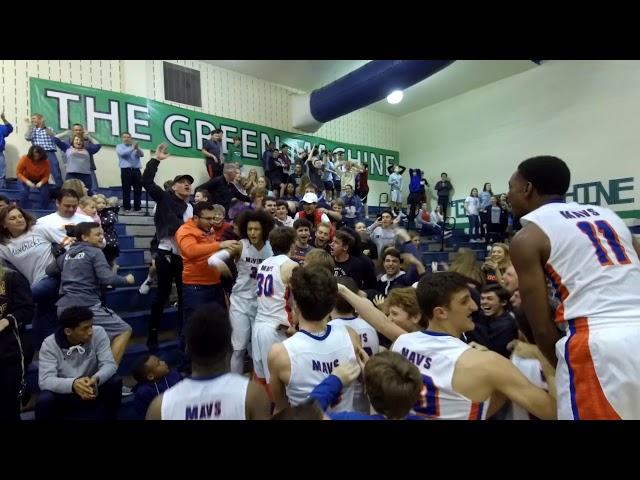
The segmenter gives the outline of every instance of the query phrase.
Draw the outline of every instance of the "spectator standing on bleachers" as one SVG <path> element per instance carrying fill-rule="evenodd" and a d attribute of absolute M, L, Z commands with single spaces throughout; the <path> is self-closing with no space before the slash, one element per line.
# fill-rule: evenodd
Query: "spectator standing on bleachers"
<path fill-rule="evenodd" d="M 486 220 L 486 227 L 487 233 L 486 240 L 488 245 L 498 242 L 504 242 L 505 239 L 509 213 L 507 211 L 504 207 L 500 205 L 498 197 L 494 196 L 490 198 L 491 203 L 487 209 Z"/>
<path fill-rule="evenodd" d="M 441 180 L 436 183 L 434 189 L 437 193 L 438 199 L 438 204 L 441 204 L 443 214 L 446 218 L 448 216 L 449 196 L 453 187 L 450 181 L 449 181 L 447 173 L 443 172 L 441 175 Z"/>
<path fill-rule="evenodd" d="M 13 126 L 7 121 L 3 110 L 0 114 L 0 119 L 3 123 L 0 123 L 0 188 L 2 189 L 6 188 L 6 161 L 4 153 L 6 144 L 5 138 L 13 132 Z"/>
<path fill-rule="evenodd" d="M 364 289 L 363 284 L 363 279 L 364 269 L 361 260 L 357 257 L 349 255 L 350 248 L 354 246 L 355 240 L 350 234 L 342 230 L 338 230 L 335 235 L 331 244 L 331 253 L 335 262 L 334 277 L 349 277 L 354 280 L 359 289 Z"/>
<path fill-rule="evenodd" d="M 272 162 L 273 152 L 275 148 L 275 142 L 268 142 L 266 145 L 265 150 L 263 151 L 261 159 L 264 175 L 267 176 L 270 171 L 271 164 Z"/>
<path fill-rule="evenodd" d="M 203 146 L 201 151 L 205 159 L 205 167 L 210 178 L 218 177 L 222 174 L 223 166 L 225 163 L 222 144 L 223 132 L 219 128 L 212 131 L 211 130 L 210 139 L 204 141 Z"/>
<path fill-rule="evenodd" d="M 294 219 L 288 215 L 289 211 L 287 202 L 283 200 L 278 200 L 276 203 L 276 215 L 275 219 L 277 226 L 282 226 L 293 227 Z"/>
<path fill-rule="evenodd" d="M 124 213 L 128 213 L 131 209 L 131 191 L 133 188 L 133 206 L 134 212 L 141 212 L 141 198 L 142 188 L 141 159 L 144 155 L 137 142 L 134 142 L 129 132 L 123 132 L 121 137 L 123 141 L 115 147 L 119 162 L 119 166 L 121 174 L 122 193 L 122 205 Z"/>
<path fill-rule="evenodd" d="M 50 168 L 46 153 L 42 147 L 36 145 L 32 145 L 27 154 L 21 157 L 16 167 L 16 175 L 21 192 L 20 199 L 20 205 L 24 208 L 30 208 L 31 204 L 29 196 L 32 189 L 37 189 L 40 194 L 40 208 L 44 210 L 48 207 L 49 201 L 49 184 Z"/>
<path fill-rule="evenodd" d="M 166 362 L 154 355 L 146 354 L 138 363 L 133 372 L 133 376 L 137 383 L 133 389 L 134 397 L 134 406 L 138 419 L 143 420 L 150 405 L 154 398 L 161 394 L 181 381 L 182 377 L 176 369 L 170 369 Z"/>
<path fill-rule="evenodd" d="M 312 246 L 315 248 L 324 250 L 328 253 L 330 253 L 331 233 L 331 226 L 328 224 L 321 224 L 316 227 L 315 232 L 312 238 Z"/>
<path fill-rule="evenodd" d="M 357 174 L 356 179 L 355 193 L 360 199 L 364 207 L 364 214 L 365 218 L 369 218 L 368 203 L 368 192 L 369 194 L 368 177 L 369 171 L 367 162 L 363 162 L 361 171 Z"/>
<path fill-rule="evenodd" d="M 381 254 L 384 246 L 394 243 L 398 227 L 394 222 L 394 219 L 391 210 L 384 209 L 374 223 L 371 224 L 367 229 L 371 239 L 376 246 L 378 251 L 378 258 Z"/>
<path fill-rule="evenodd" d="M 204 189 L 209 192 L 210 203 L 222 205 L 227 213 L 229 212 L 233 198 L 244 202 L 251 203 L 252 199 L 250 197 L 239 191 L 235 183 L 240 174 L 240 169 L 235 163 L 225 163 L 221 174 L 198 186 L 196 190 Z"/>
<path fill-rule="evenodd" d="M 365 222 L 357 222 L 355 225 L 355 230 L 360 237 L 361 245 L 361 250 L 363 254 L 372 260 L 378 260 L 378 252 L 377 247 L 371 239 L 366 226 Z"/>
<path fill-rule="evenodd" d="M 361 242 L 360 237 L 355 230 L 345 226 L 339 230 L 349 234 L 354 240 L 353 245 L 348 250 L 349 255 L 358 259 L 362 266 L 362 270 L 361 274 L 362 280 L 362 289 L 364 290 L 375 289 L 377 279 L 376 278 L 376 268 L 373 260 L 364 254 Z"/>
<path fill-rule="evenodd" d="M 487 284 L 492 283 L 502 284 L 502 276 L 511 264 L 509 248 L 506 244 L 497 242 L 492 245 L 489 256 L 481 267 Z"/>
<path fill-rule="evenodd" d="M 210 202 L 209 193 L 206 189 L 198 189 L 200 190 L 196 190 L 194 197 L 194 203 L 196 204 L 202 202 Z"/>
<path fill-rule="evenodd" d="M 155 259 L 158 249 L 158 243 L 157 233 L 154 234 L 150 242 L 150 247 L 149 249 L 151 257 L 151 263 L 148 275 L 146 279 L 141 285 L 139 289 L 139 293 L 146 296 L 149 292 L 153 283 L 157 280 L 157 271 L 155 265 Z M 171 179 L 164 182 L 163 187 L 166 192 L 171 193 L 174 181 Z M 157 210 L 157 206 L 153 205 L 152 214 L 155 219 L 155 214 Z"/>
<path fill-rule="evenodd" d="M 74 136 L 79 136 L 83 138 L 85 147 L 91 143 L 89 136 L 82 125 L 83 124 L 76 123 L 72 125 L 72 130 L 69 130 L 61 134 L 57 135 L 57 138 L 67 143 L 71 144 Z M 90 161 L 90 167 L 92 184 L 93 188 L 98 188 L 98 182 L 96 174 L 96 167 L 93 153 L 89 157 Z"/>
<path fill-rule="evenodd" d="M 221 284 L 220 273 L 215 269 L 209 267 L 208 260 L 211 255 L 221 249 L 237 247 L 238 242 L 233 240 L 218 242 L 215 237 L 212 227 L 216 219 L 214 205 L 207 203 L 199 203 L 194 207 L 192 218 L 188 220 L 176 231 L 175 238 L 182 260 L 183 268 L 182 279 L 184 323 L 182 328 L 183 332 L 192 313 L 202 306 L 209 303 L 216 303 L 226 309 L 226 301 L 224 291 Z"/>
<path fill-rule="evenodd" d="M 236 135 L 233 139 L 233 143 L 227 145 L 227 150 L 226 157 L 229 163 L 234 163 L 241 167 L 242 165 L 242 152 L 241 137 Z"/>
<path fill-rule="evenodd" d="M 108 336 L 103 328 L 94 324 L 92 311 L 88 308 L 74 305 L 60 314 L 60 327 L 45 340 L 39 353 L 39 386 L 41 390 L 36 403 L 36 420 L 69 419 L 116 420 L 121 400 L 122 380 L 116 373 L 117 365 L 113 358 Z"/>
<path fill-rule="evenodd" d="M 403 180 L 402 175 L 407 168 L 399 165 L 392 165 L 388 167 L 389 174 L 388 183 L 390 187 L 390 204 L 391 208 L 401 209 L 403 203 L 402 192 Z"/>
<path fill-rule="evenodd" d="M 401 287 L 409 287 L 419 280 L 426 270 L 422 262 L 413 255 L 401 254 L 396 248 L 389 248 L 384 251 L 382 264 L 384 272 L 378 279 L 376 289 L 380 295 L 387 297 L 391 289 Z M 407 268 L 407 271 L 401 270 L 402 255 L 404 255 L 404 259 L 407 264 L 415 266 L 415 269 Z"/>
<path fill-rule="evenodd" d="M 340 197 L 344 204 L 343 220 L 345 224 L 351 228 L 355 228 L 355 223 L 361 219 L 363 206 L 361 199 L 355 194 L 353 189 L 350 185 L 346 185 L 342 196 Z"/>
<path fill-rule="evenodd" d="M 302 211 L 296 213 L 294 220 L 305 219 L 311 222 L 312 228 L 322 223 L 330 223 L 329 213 L 323 208 L 318 208 L 318 196 L 314 193 L 310 192 L 305 194 L 301 201 Z"/>
<path fill-rule="evenodd" d="M 469 230 L 470 242 L 482 242 L 480 231 L 480 219 L 479 212 L 480 202 L 477 188 L 472 188 L 469 196 L 465 200 L 464 207 L 469 223 Z"/>
<path fill-rule="evenodd" d="M 42 147 L 46 152 L 54 182 L 56 186 L 60 187 L 63 182 L 58 158 L 56 154 L 57 150 L 56 146 L 51 137 L 52 132 L 45 124 L 45 120 L 42 114 L 38 113 L 34 113 L 31 118 L 25 120 L 27 125 L 25 139 L 35 145 Z"/>
<path fill-rule="evenodd" d="M 108 264 L 102 250 L 104 243 L 103 231 L 99 224 L 92 222 L 82 222 L 75 226 L 75 234 L 77 241 L 71 246 L 66 254 L 59 256 L 56 260 L 61 273 L 60 298 L 56 304 L 59 316 L 66 309 L 73 306 L 89 307 L 93 315 L 95 324 L 104 328 L 112 344 L 112 351 L 115 362 L 119 365 L 121 361 L 132 332 L 131 327 L 125 322 L 112 310 L 103 305 L 101 301 L 101 288 L 110 285 L 115 287 L 132 285 L 136 282 L 132 274 L 123 277 L 116 275 Z"/>
<path fill-rule="evenodd" d="M 91 176 L 91 165 L 90 156 L 96 153 L 101 149 L 101 145 L 89 135 L 87 135 L 88 141 L 87 143 L 82 136 L 73 136 L 71 143 L 64 142 L 58 138 L 49 130 L 53 142 L 63 151 L 66 158 L 66 174 L 65 179 L 75 178 L 81 180 L 87 188 L 89 195 L 92 195 L 93 182 Z"/>
<path fill-rule="evenodd" d="M 34 348 L 38 350 L 43 340 L 56 329 L 56 311 L 54 305 L 58 298 L 59 278 L 48 275 L 46 271 L 48 266 L 55 262 L 54 250 L 51 245 L 58 242 L 57 230 L 53 227 L 40 224 L 36 224 L 36 220 L 22 208 L 14 205 L 0 209 L 0 259 L 11 263 L 25 278 L 31 289 L 30 294 L 36 304 L 36 309 L 33 321 Z"/>
<path fill-rule="evenodd" d="M 23 275 L 16 271 L 8 269 L 0 261 L 0 311 L 2 312 L 0 320 L 0 421 L 19 420 L 21 399 L 26 388 L 26 369 L 33 354 L 23 340 L 25 332 L 25 326 L 32 320 L 34 309 L 29 284 Z"/>
<path fill-rule="evenodd" d="M 313 249 L 313 246 L 308 243 L 310 239 L 313 227 L 310 221 L 305 218 L 299 218 L 293 222 L 293 227 L 296 233 L 296 239 L 294 244 L 293 251 L 290 257 L 293 260 L 302 265 L 305 257 L 308 252 Z"/>
<path fill-rule="evenodd" d="M 507 358 L 511 356 L 507 347 L 509 343 L 518 338 L 518 330 L 514 315 L 511 310 L 509 302 L 511 295 L 505 288 L 497 284 L 491 284 L 483 287 L 480 291 L 480 312 L 474 329 L 465 333 L 468 342 L 473 341 Z"/>
<path fill-rule="evenodd" d="M 175 234 L 181 225 L 193 216 L 193 208 L 189 201 L 192 185 L 195 179 L 190 175 L 179 175 L 174 178 L 170 191 L 165 190 L 155 183 L 154 179 L 161 161 L 166 160 L 170 155 L 165 144 L 159 144 L 155 152 L 155 158 L 151 158 L 146 165 L 142 178 L 143 186 L 156 203 L 156 210 L 154 217 L 158 247 L 155 259 L 155 265 L 157 274 L 158 288 L 155 299 L 152 303 L 147 344 L 148 348 L 155 349 L 158 345 L 158 331 L 161 321 L 163 311 L 171 293 L 172 282 L 175 282 L 178 298 L 178 317 L 182 323 L 183 301 L 182 283 L 183 263 L 175 239 Z"/>
<path fill-rule="evenodd" d="M 493 197 L 493 193 L 491 187 L 491 183 L 486 183 L 484 184 L 482 192 L 479 193 L 479 199 L 480 203 L 479 207 L 480 223 L 480 232 L 482 237 L 488 242 L 487 238 L 488 234 L 489 215 L 489 211 L 491 204 L 491 198 Z"/>
<path fill-rule="evenodd" d="M 119 208 L 117 204 L 117 198 L 114 197 L 115 201 L 109 201 L 103 194 L 98 194 L 93 197 L 96 204 L 97 211 L 103 231 L 106 243 L 103 252 L 108 263 L 114 270 L 116 269 L 115 260 L 119 255 L 120 250 L 118 240 L 118 235 L 115 227 L 118 222 L 118 212 Z"/>
<path fill-rule="evenodd" d="M 410 169 L 409 170 L 410 177 L 409 188 L 409 194 L 407 199 L 407 203 L 410 207 L 409 214 L 409 227 L 412 227 L 416 215 L 416 211 L 420 205 L 426 201 L 426 193 L 425 188 L 429 186 L 423 176 L 423 172 L 419 169 Z"/>

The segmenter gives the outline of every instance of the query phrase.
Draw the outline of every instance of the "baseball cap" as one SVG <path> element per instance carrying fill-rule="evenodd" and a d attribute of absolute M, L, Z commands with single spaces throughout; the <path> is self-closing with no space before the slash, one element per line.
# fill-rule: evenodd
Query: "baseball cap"
<path fill-rule="evenodd" d="M 318 201 L 317 195 L 313 193 L 309 192 L 304 195 L 301 202 L 310 204 L 313 203 L 317 203 Z"/>
<path fill-rule="evenodd" d="M 180 182 L 186 179 L 187 180 L 192 184 L 194 183 L 194 179 L 192 176 L 188 175 L 184 174 L 186 175 L 179 175 L 174 178 L 174 183 Z"/>

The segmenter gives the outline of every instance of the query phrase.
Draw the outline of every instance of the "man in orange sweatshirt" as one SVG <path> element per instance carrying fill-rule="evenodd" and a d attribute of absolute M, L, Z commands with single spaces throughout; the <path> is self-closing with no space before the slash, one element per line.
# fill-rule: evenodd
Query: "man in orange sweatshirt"
<path fill-rule="evenodd" d="M 195 205 L 193 209 L 193 217 L 187 221 L 177 230 L 175 237 L 183 262 L 183 303 L 184 319 L 183 332 L 187 326 L 188 319 L 195 310 L 208 303 L 214 302 L 227 309 L 225 298 L 218 270 L 208 267 L 208 259 L 212 254 L 220 249 L 237 247 L 239 241 L 233 240 L 217 242 L 212 227 L 217 218 L 214 206 L 208 202 L 202 202 Z"/>

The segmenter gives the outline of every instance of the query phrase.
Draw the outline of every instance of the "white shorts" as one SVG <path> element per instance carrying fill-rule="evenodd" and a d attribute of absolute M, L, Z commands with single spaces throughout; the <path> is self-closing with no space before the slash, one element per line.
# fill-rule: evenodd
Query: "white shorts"
<path fill-rule="evenodd" d="M 268 384 L 270 377 L 268 369 L 268 355 L 271 348 L 275 343 L 280 343 L 287 339 L 286 328 L 279 328 L 271 323 L 265 322 L 256 322 L 253 326 L 251 335 L 252 353 L 255 374 L 259 377 L 265 379 Z"/>
<path fill-rule="evenodd" d="M 230 304 L 229 313 L 232 330 L 231 342 L 234 350 L 238 351 L 247 349 L 251 338 L 251 332 L 257 313 L 257 301 L 255 298 L 251 299 L 246 299 L 238 297 L 232 294 L 230 298 Z"/>
<path fill-rule="evenodd" d="M 391 194 L 390 196 L 391 198 L 391 202 L 400 203 L 402 203 L 402 192 L 399 190 L 391 190 Z"/>
<path fill-rule="evenodd" d="M 558 358 L 556 373 L 556 381 L 558 397 L 558 419 L 614 419 L 635 420 L 640 419 L 640 356 L 637 349 L 640 344 L 640 320 L 620 318 L 594 319 L 579 318 L 568 322 L 569 327 L 567 336 L 559 340 L 556 345 L 556 354 Z"/>

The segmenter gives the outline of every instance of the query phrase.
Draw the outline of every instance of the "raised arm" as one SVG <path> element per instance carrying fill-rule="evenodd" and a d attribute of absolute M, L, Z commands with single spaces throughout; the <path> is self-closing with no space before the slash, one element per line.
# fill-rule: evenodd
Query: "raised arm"
<path fill-rule="evenodd" d="M 165 193 L 164 189 L 157 185 L 154 180 L 158 168 L 161 161 L 165 159 L 170 155 L 167 150 L 167 145 L 161 143 L 157 148 L 155 154 L 155 158 L 151 158 L 147 163 L 142 176 L 142 185 L 156 203 L 162 202 Z"/>

